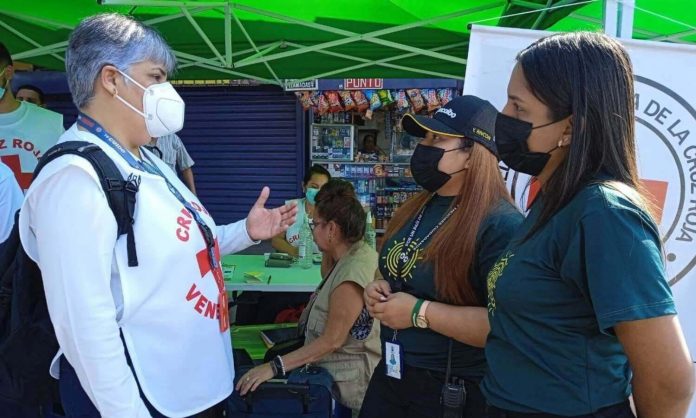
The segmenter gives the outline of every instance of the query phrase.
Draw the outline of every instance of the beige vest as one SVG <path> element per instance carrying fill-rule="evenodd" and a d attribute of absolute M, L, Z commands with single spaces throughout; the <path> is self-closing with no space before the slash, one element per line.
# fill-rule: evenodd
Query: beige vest
<path fill-rule="evenodd" d="M 360 409 L 365 393 L 373 371 L 381 357 L 380 327 L 379 322 L 375 320 L 366 339 L 360 340 L 354 338 L 353 333 L 347 336 L 345 343 L 338 350 L 320 360 L 316 365 L 326 368 L 334 378 L 334 397 L 342 404 L 354 410 Z M 352 246 L 350 250 L 340 259 L 334 269 L 318 289 L 316 294 L 305 311 L 308 312 L 305 346 L 323 334 L 328 316 L 330 295 L 343 282 L 352 281 L 363 288 L 373 280 L 377 265 L 378 254 L 362 240 Z"/>

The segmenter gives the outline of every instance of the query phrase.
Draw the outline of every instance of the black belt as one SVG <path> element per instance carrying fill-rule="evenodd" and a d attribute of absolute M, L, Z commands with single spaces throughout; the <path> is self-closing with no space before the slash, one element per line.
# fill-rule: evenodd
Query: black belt
<path fill-rule="evenodd" d="M 593 413 L 568 417 L 545 413 L 524 413 L 511 411 L 502 409 L 489 405 L 488 410 L 489 414 L 489 418 L 634 418 L 635 416 L 632 411 L 628 400 L 617 404 L 602 408 Z"/>

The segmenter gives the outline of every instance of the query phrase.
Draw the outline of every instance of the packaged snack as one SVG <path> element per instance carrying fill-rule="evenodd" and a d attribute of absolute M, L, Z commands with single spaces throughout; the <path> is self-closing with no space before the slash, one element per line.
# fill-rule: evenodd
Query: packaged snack
<path fill-rule="evenodd" d="M 315 114 L 319 114 L 319 110 L 318 108 L 319 102 L 319 98 L 322 94 L 320 92 L 316 91 L 312 91 L 310 92 L 310 96 L 312 103 L 312 110 Z"/>
<path fill-rule="evenodd" d="M 432 112 L 440 108 L 441 106 L 440 102 L 437 96 L 437 93 L 435 89 L 422 89 L 422 94 L 425 99 L 427 103 L 427 111 Z"/>
<path fill-rule="evenodd" d="M 419 89 L 407 89 L 406 92 L 412 104 L 413 108 L 416 113 L 421 111 L 425 106 L 423 98 Z"/>
<path fill-rule="evenodd" d="M 408 99 L 408 95 L 406 94 L 405 90 L 398 90 L 395 96 L 397 105 L 397 109 L 401 111 L 407 111 L 410 107 L 410 103 Z"/>
<path fill-rule="evenodd" d="M 446 105 L 448 102 L 452 100 L 453 96 L 453 91 L 450 89 L 444 88 L 446 89 L 438 89 L 437 92 L 438 97 L 442 106 Z"/>
<path fill-rule="evenodd" d="M 340 91 L 339 94 L 343 102 L 344 107 L 345 111 L 350 111 L 356 109 L 357 107 L 354 100 L 352 98 L 349 91 Z"/>
<path fill-rule="evenodd" d="M 325 95 L 328 101 L 329 107 L 329 113 L 335 113 L 343 111 L 343 107 L 341 104 L 340 98 L 338 92 L 334 91 L 329 91 L 325 93 Z"/>
<path fill-rule="evenodd" d="M 366 90 L 365 93 L 370 103 L 370 110 L 375 111 L 373 110 L 379 109 L 382 105 L 381 101 L 379 97 L 379 96 L 375 90 Z"/>
<path fill-rule="evenodd" d="M 330 107 L 329 103 L 327 99 L 323 94 L 319 94 L 318 97 L 318 104 L 317 104 L 319 115 L 324 115 L 328 113 Z"/>
<path fill-rule="evenodd" d="M 311 97 L 310 93 L 307 91 L 303 91 L 305 92 L 295 92 L 295 94 L 298 98 L 299 99 L 302 106 L 305 111 L 309 110 L 314 104 Z"/>
<path fill-rule="evenodd" d="M 387 106 L 395 102 L 389 90 L 378 90 L 378 92 L 379 98 L 382 104 L 382 106 Z"/>
<path fill-rule="evenodd" d="M 352 91 L 351 94 L 359 112 L 364 112 L 369 109 L 370 105 L 362 91 L 356 90 L 357 91 Z"/>

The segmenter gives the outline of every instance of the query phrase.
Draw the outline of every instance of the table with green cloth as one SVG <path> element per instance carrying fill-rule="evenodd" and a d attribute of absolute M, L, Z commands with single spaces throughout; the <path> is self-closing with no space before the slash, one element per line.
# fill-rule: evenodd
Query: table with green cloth
<path fill-rule="evenodd" d="M 238 349 L 245 349 L 254 361 L 263 360 L 267 348 L 261 337 L 261 331 L 273 329 L 297 327 L 297 323 L 282 323 L 280 324 L 248 325 L 242 326 L 233 325 L 231 328 L 231 336 L 233 348 Z"/>
<path fill-rule="evenodd" d="M 225 282 L 225 287 L 228 292 L 253 291 L 270 292 L 314 292 L 321 280 L 320 265 L 314 264 L 308 269 L 303 269 L 296 264 L 286 267 L 265 267 L 265 257 L 261 255 L 230 255 L 222 257 L 222 264 Z M 261 281 L 257 283 L 247 283 L 244 274 L 249 272 L 260 273 Z M 231 266 L 235 266 L 232 274 L 225 272 L 230 270 Z"/>

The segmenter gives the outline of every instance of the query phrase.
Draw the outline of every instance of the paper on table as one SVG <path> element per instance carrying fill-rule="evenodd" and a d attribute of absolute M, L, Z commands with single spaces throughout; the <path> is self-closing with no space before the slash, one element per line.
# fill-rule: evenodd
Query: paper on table
<path fill-rule="evenodd" d="M 267 277 L 266 273 L 257 271 L 253 271 L 249 272 L 245 272 L 244 274 L 244 278 L 246 283 L 261 283 L 266 281 Z"/>

